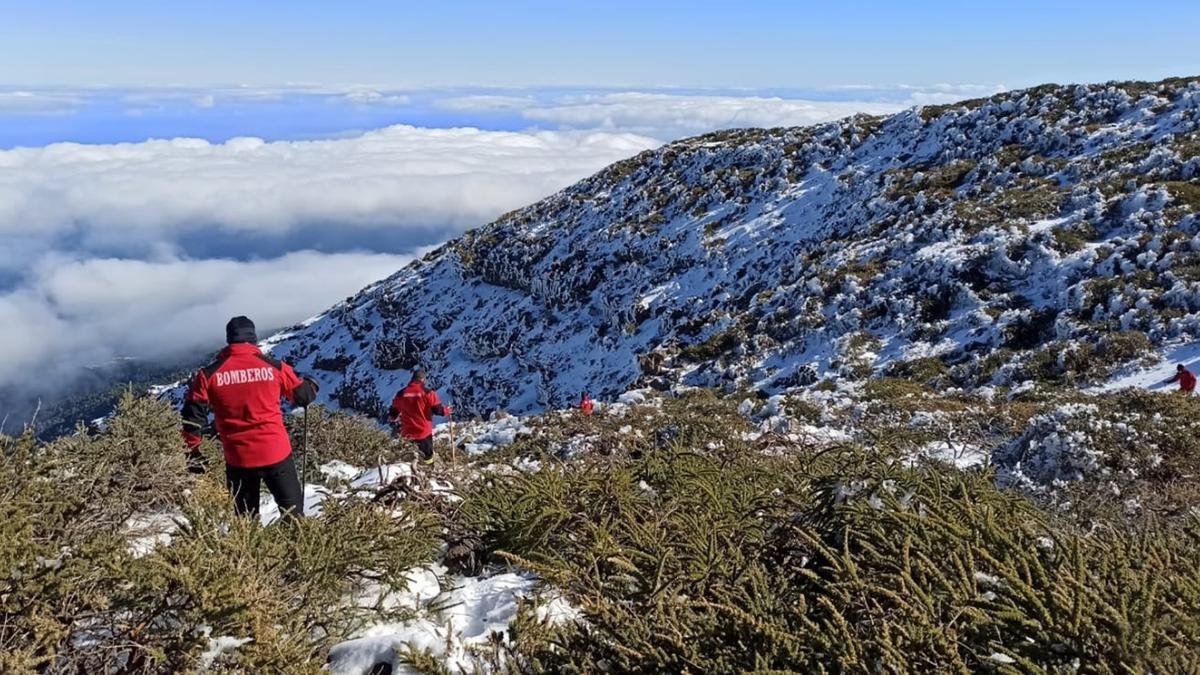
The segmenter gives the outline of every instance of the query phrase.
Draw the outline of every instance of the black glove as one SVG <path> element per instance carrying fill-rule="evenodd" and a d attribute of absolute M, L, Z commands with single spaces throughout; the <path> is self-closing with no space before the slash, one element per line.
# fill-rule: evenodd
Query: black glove
<path fill-rule="evenodd" d="M 186 459 L 187 467 L 187 471 L 192 474 L 204 474 L 207 470 L 205 458 L 198 448 L 188 452 Z"/>
<path fill-rule="evenodd" d="M 306 376 L 302 378 L 301 384 L 297 386 L 293 394 L 293 402 L 300 407 L 306 407 L 315 400 L 319 389 L 318 383 L 310 377 Z"/>

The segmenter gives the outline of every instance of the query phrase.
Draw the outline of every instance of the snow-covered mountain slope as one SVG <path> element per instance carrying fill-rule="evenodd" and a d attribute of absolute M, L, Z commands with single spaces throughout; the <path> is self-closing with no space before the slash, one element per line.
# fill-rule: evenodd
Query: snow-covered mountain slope
<path fill-rule="evenodd" d="M 272 352 L 318 377 L 326 401 L 378 415 L 417 364 L 429 370 L 432 384 L 467 413 L 525 412 L 570 404 L 582 390 L 610 398 L 640 381 L 662 387 L 676 383 L 780 391 L 824 379 L 916 370 L 960 387 L 1038 379 L 1101 381 L 1117 366 L 1200 333 L 1200 78 L 1150 83 L 1040 87 L 950 106 L 918 109 L 885 118 L 862 116 L 812 127 L 726 131 L 676 142 L 611 166 L 593 177 L 456 240 L 304 324 L 271 339 Z"/>

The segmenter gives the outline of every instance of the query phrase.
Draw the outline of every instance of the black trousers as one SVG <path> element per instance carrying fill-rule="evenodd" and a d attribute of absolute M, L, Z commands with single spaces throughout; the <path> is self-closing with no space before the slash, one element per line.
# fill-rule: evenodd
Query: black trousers
<path fill-rule="evenodd" d="M 420 440 L 413 441 L 416 445 L 422 459 L 428 460 L 434 456 L 433 435 Z"/>
<path fill-rule="evenodd" d="M 234 499 L 236 512 L 240 515 L 258 516 L 259 512 L 260 488 L 261 483 L 265 483 L 280 509 L 281 514 L 299 517 L 304 516 L 303 492 L 298 479 L 293 457 L 289 455 L 285 460 L 269 466 L 254 468 L 243 468 L 226 465 L 226 483 Z"/>

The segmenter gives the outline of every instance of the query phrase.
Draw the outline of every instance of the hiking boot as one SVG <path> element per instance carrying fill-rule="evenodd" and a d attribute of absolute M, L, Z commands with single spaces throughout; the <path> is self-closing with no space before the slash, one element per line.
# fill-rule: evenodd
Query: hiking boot
<path fill-rule="evenodd" d="M 435 462 L 435 456 L 431 456 L 427 458 L 420 458 L 418 461 L 420 465 L 427 466 L 432 466 Z"/>

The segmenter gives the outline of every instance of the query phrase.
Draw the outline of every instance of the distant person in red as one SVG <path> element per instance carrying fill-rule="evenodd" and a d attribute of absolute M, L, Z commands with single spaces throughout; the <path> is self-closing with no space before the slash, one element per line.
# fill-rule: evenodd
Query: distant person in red
<path fill-rule="evenodd" d="M 280 401 L 282 397 L 299 406 L 306 406 L 315 399 L 318 387 L 313 379 L 299 377 L 287 363 L 272 358 L 258 350 L 254 323 L 243 315 L 230 320 L 226 327 L 227 347 L 220 352 L 214 362 L 198 371 L 191 381 L 182 410 L 184 440 L 189 450 L 188 463 L 190 472 L 202 473 L 205 467 L 199 450 L 201 429 L 206 425 L 210 412 L 214 415 L 214 426 L 223 448 L 227 485 L 234 498 L 237 514 L 258 516 L 260 483 L 264 481 L 283 514 L 303 517 L 303 495 L 297 476 L 289 438 L 283 423 Z"/>
<path fill-rule="evenodd" d="M 402 437 L 415 442 L 419 451 L 422 463 L 431 465 L 434 461 L 433 434 L 432 416 L 449 416 L 453 409 L 442 404 L 435 391 L 426 388 L 425 381 L 426 373 L 419 369 L 413 372 L 411 382 L 396 395 L 391 404 L 389 412 L 389 421 Z"/>
<path fill-rule="evenodd" d="M 1179 382 L 1179 391 L 1190 394 L 1195 390 L 1197 380 L 1194 374 L 1182 364 L 1178 364 L 1176 374 L 1166 382 L 1168 384 Z"/>
<path fill-rule="evenodd" d="M 581 398 L 579 405 L 580 410 L 584 416 L 592 416 L 594 405 L 587 392 L 583 392 Z"/>

